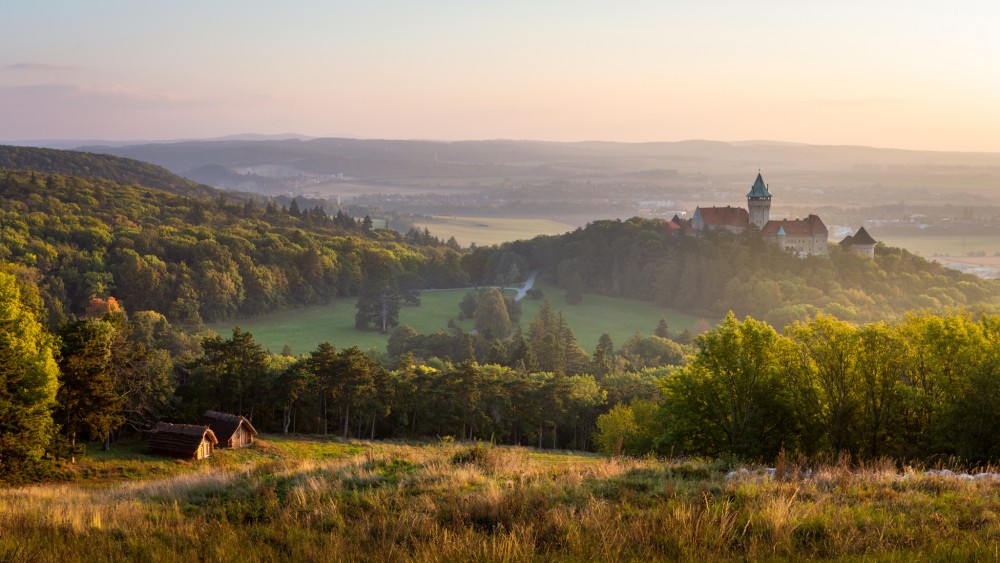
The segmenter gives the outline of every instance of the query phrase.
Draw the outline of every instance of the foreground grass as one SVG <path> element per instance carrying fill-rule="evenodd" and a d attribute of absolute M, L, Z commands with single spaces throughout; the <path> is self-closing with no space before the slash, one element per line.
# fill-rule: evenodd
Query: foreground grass
<path fill-rule="evenodd" d="M 722 464 L 697 460 L 612 460 L 515 448 L 459 445 L 414 445 L 269 438 L 257 447 L 239 452 L 220 452 L 216 459 L 166 478 L 126 480 L 94 486 L 55 484 L 0 490 L 0 561 L 212 560 L 231 561 L 297 560 L 457 560 L 714 560 L 838 558 L 842 559 L 943 560 L 994 559 L 1000 544 L 1000 497 L 996 484 L 926 477 L 896 478 L 894 468 L 825 468 L 802 480 L 774 481 L 755 476 L 726 482 Z M 110 459 L 97 462 L 112 466 L 123 461 Z"/>

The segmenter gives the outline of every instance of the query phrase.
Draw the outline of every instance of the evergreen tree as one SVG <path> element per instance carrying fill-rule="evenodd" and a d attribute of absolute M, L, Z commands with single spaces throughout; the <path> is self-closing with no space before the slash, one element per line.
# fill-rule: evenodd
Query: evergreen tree
<path fill-rule="evenodd" d="M 361 330 L 365 330 L 373 323 L 384 335 L 391 328 L 397 325 L 400 307 L 402 299 L 396 281 L 395 265 L 385 257 L 373 251 L 366 253 L 364 263 L 364 277 L 356 306 L 355 327 Z"/>
<path fill-rule="evenodd" d="M 494 288 L 490 288 L 484 291 L 480 298 L 474 314 L 476 328 L 483 337 L 488 340 L 494 339 L 506 340 L 511 334 L 511 322 L 504 299 L 500 291 Z"/>
<path fill-rule="evenodd" d="M 668 325 L 665 319 L 661 317 L 657 326 L 654 332 L 654 335 L 663 338 L 670 338 L 670 333 Z"/>
<path fill-rule="evenodd" d="M 112 348 L 114 341 L 114 328 L 112 324 L 103 320 L 85 319 L 71 323 L 63 328 L 60 335 L 62 343 L 60 360 L 61 386 L 58 393 L 59 419 L 72 448 L 76 446 L 78 435 L 85 432 L 92 439 L 103 441 L 125 421 L 120 412 L 123 402 L 112 374 Z"/>

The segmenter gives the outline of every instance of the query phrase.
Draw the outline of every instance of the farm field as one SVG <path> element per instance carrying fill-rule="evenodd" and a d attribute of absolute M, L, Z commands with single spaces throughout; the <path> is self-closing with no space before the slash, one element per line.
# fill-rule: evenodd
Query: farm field
<path fill-rule="evenodd" d="M 914 235 L 884 236 L 872 235 L 878 240 L 890 246 L 899 247 L 929 259 L 936 257 L 953 257 L 967 259 L 967 252 L 982 252 L 988 257 L 993 257 L 1000 253 L 1000 237 L 983 235 L 971 236 L 950 236 L 932 235 L 928 236 Z"/>
<path fill-rule="evenodd" d="M 374 348 L 384 353 L 388 336 L 373 332 L 362 332 L 354 328 L 355 300 L 341 299 L 327 305 L 302 308 L 240 321 L 214 324 L 209 327 L 225 337 L 237 326 L 252 333 L 256 341 L 277 354 L 287 343 L 295 354 L 302 354 L 314 350 L 318 344 L 328 341 L 341 349 L 356 345 L 365 350 Z M 595 348 L 601 334 L 607 332 L 618 347 L 638 330 L 645 335 L 651 335 L 661 317 L 665 317 L 672 330 L 679 331 L 692 328 L 697 318 L 636 300 L 585 294 L 582 303 L 574 306 L 566 304 L 562 290 L 543 283 L 536 283 L 556 310 L 562 310 L 580 345 L 589 352 Z M 400 311 L 400 322 L 411 325 L 421 334 L 445 328 L 452 317 L 466 332 L 475 328 L 473 319 L 458 322 L 459 304 L 467 289 L 425 291 L 421 293 L 421 305 L 417 307 L 403 306 Z M 525 331 L 542 305 L 542 300 L 524 299 L 521 325 Z"/>
<path fill-rule="evenodd" d="M 803 467 L 779 463 L 775 479 L 752 465 L 748 474 L 726 479 L 732 464 L 703 459 L 606 458 L 590 454 L 445 442 L 410 444 L 263 435 L 255 446 L 242 450 L 217 450 L 214 458 L 197 462 L 149 458 L 137 443 L 114 455 L 88 457 L 85 471 L 67 473 L 69 481 L 0 489 L 0 560 L 7 561 L 413 561 L 522 561 L 545 560 L 653 561 L 664 560 L 993 560 L 1000 546 L 1000 484 L 988 479 L 969 481 L 927 474 L 886 462 L 858 466 L 814 465 L 807 477 Z"/>
<path fill-rule="evenodd" d="M 530 218 L 436 216 L 431 219 L 416 223 L 416 227 L 422 229 L 427 228 L 431 234 L 444 240 L 454 236 L 457 242 L 463 246 L 474 243 L 481 246 L 497 244 L 510 241 L 529 239 L 539 235 L 556 235 L 572 231 L 575 227 L 567 223 L 550 219 Z"/>

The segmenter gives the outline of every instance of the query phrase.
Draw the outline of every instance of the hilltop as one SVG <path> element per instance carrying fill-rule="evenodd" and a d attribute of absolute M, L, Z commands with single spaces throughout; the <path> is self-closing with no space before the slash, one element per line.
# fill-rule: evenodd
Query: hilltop
<path fill-rule="evenodd" d="M 122 184 L 139 185 L 185 196 L 206 198 L 219 195 L 215 189 L 175 174 L 162 167 L 135 159 L 95 153 L 41 148 L 0 145 L 0 168 L 25 170 L 107 180 Z"/>

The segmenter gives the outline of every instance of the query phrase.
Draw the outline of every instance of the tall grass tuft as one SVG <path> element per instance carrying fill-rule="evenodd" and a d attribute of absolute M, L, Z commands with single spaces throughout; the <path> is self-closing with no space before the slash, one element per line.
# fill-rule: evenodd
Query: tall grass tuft
<path fill-rule="evenodd" d="M 240 452 L 222 452 L 209 464 L 191 464 L 159 478 L 107 480 L 119 464 L 135 463 L 127 458 L 97 461 L 98 480 L 0 489 L 0 561 L 210 560 L 229 561 L 316 560 L 466 561 L 602 560 L 891 559 L 993 559 L 1000 549 L 1000 483 L 986 479 L 971 481 L 898 468 L 891 460 L 855 464 L 844 458 L 817 465 L 801 459 L 780 459 L 774 480 L 755 470 L 748 477 L 726 481 L 727 463 L 700 459 L 608 458 L 478 444 L 412 445 L 374 442 L 279 438 Z"/>

